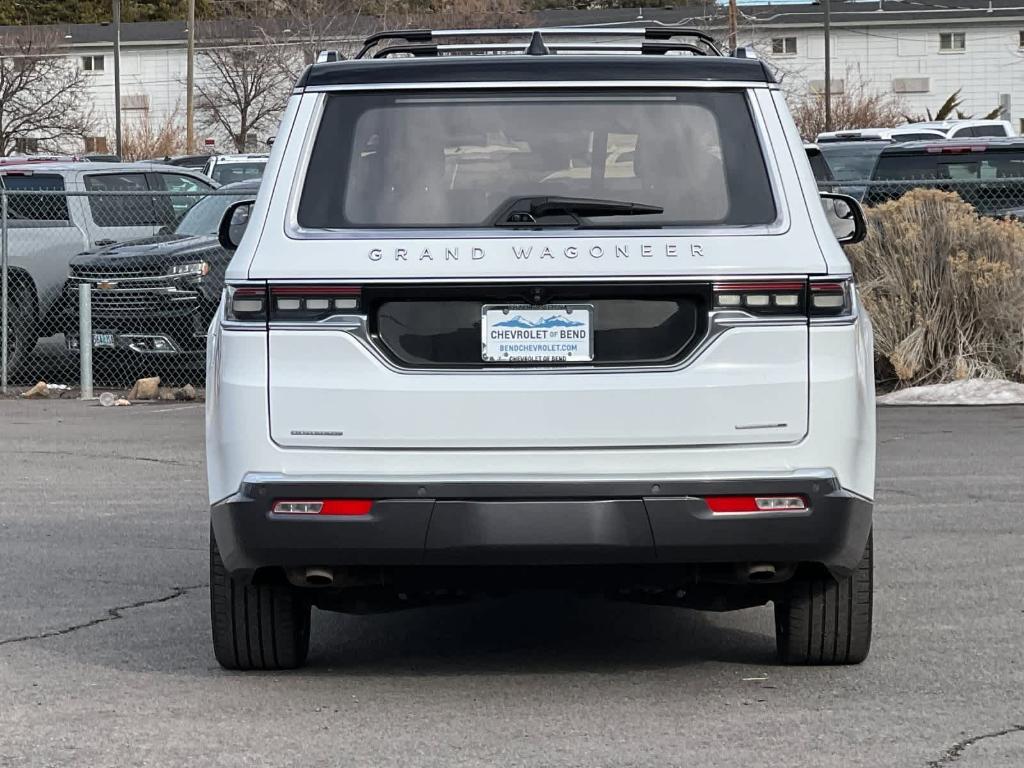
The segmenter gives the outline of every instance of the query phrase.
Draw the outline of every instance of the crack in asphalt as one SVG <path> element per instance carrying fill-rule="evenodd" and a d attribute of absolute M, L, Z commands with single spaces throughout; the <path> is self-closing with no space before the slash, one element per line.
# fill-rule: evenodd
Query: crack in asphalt
<path fill-rule="evenodd" d="M 89 453 L 78 451 L 58 451 L 33 450 L 29 451 L 0 451 L 0 455 L 33 455 L 56 456 L 71 456 L 104 459 L 141 461 L 178 466 L 200 466 L 201 462 L 190 462 L 152 457 Z"/>
<path fill-rule="evenodd" d="M 124 618 L 122 612 L 129 610 L 172 601 L 192 591 L 206 587 L 206 584 L 181 587 L 173 587 L 171 592 L 156 598 L 152 598 L 114 607 L 107 609 L 107 615 L 84 622 L 59 629 L 48 630 L 40 633 L 18 637 L 0 639 L 0 646 L 66 635 L 80 630 L 90 628 L 108 622 Z"/>
<path fill-rule="evenodd" d="M 958 760 L 968 748 L 981 741 L 1005 736 L 1015 733 L 1024 732 L 1024 724 L 1017 724 L 999 731 L 973 736 L 955 743 L 943 753 L 941 757 L 928 763 L 926 768 L 941 768 Z"/>

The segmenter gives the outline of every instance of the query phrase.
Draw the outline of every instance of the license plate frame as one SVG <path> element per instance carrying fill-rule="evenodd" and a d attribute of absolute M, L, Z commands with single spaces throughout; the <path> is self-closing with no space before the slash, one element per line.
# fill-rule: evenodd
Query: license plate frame
<path fill-rule="evenodd" d="M 577 364 L 594 362 L 594 304 L 571 304 L 528 305 L 520 304 L 486 304 L 481 307 L 481 357 L 484 362 L 512 364 Z"/>
<path fill-rule="evenodd" d="M 116 334 L 109 332 L 93 332 L 92 337 L 92 345 L 94 349 L 111 349 L 116 347 L 117 342 L 117 338 Z"/>

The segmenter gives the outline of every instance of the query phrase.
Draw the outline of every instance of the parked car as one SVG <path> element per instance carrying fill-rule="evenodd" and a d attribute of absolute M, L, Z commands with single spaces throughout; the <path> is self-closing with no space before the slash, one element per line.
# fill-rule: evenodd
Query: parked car
<path fill-rule="evenodd" d="M 159 164 L 177 166 L 190 168 L 201 172 L 205 167 L 210 158 L 210 154 L 196 154 L 198 155 L 168 156 L 147 161 Z"/>
<path fill-rule="evenodd" d="M 723 58 L 706 32 L 660 27 L 603 30 L 631 47 L 581 55 L 553 54 L 537 31 L 469 31 L 470 51 L 508 50 L 508 40 L 535 55 L 453 55 L 373 59 L 372 46 L 425 38 L 423 31 L 377 34 L 354 60 L 312 64 L 291 95 L 258 199 L 230 205 L 220 230 L 221 244 L 235 251 L 208 341 L 206 455 L 211 510 L 210 593 L 215 655 L 229 669 L 299 667 L 309 648 L 310 609 L 382 611 L 529 585 L 572 588 L 646 602 L 726 610 L 774 603 L 777 648 L 784 664 L 849 664 L 867 657 L 871 632 L 875 414 L 871 330 L 841 245 L 864 236 L 864 216 L 853 198 L 819 193 L 803 158 L 789 151 L 800 140 L 769 68 L 756 59 Z M 682 45 L 703 46 L 706 56 L 653 55 Z M 574 38 L 587 30 L 544 32 Z"/>
<path fill-rule="evenodd" d="M 820 148 L 814 144 L 805 144 L 804 148 L 814 176 L 819 183 L 824 182 L 830 182 L 834 180 L 832 173 L 824 157 Z"/>
<path fill-rule="evenodd" d="M 92 286 L 92 312 L 93 348 L 97 350 L 145 355 L 158 354 L 186 362 L 202 361 L 205 357 L 206 333 L 223 292 L 225 271 L 230 255 L 219 245 L 217 233 L 224 211 L 233 202 L 254 197 L 259 187 L 258 180 L 224 186 L 219 194 L 207 196 L 188 211 L 174 230 L 151 237 L 110 246 L 72 258 L 62 306 L 64 314 L 61 326 L 71 350 L 79 349 L 78 285 L 85 282 Z"/>
<path fill-rule="evenodd" d="M 90 249 L 154 234 L 163 226 L 173 226 L 203 194 L 217 185 L 205 177 L 186 169 L 146 164 L 77 163 L 43 163 L 0 167 L 0 185 L 8 191 L 8 244 L 10 287 L 9 364 L 14 370 L 20 367 L 35 348 L 38 339 L 58 332 L 54 309 L 67 277 L 69 262 L 74 255 Z M 143 194 L 150 190 L 173 191 L 175 195 L 152 196 Z M 102 192 L 139 192 L 136 196 L 117 194 L 106 196 Z M 19 191 L 53 193 L 41 195 L 17 195 Z"/>
<path fill-rule="evenodd" d="M 941 131 L 947 139 L 961 139 L 981 137 L 1013 137 L 1017 135 L 1012 125 L 1009 121 L 998 119 L 979 119 L 970 118 L 935 121 L 926 121 L 911 123 L 901 126 L 898 130 L 915 129 L 931 129 Z"/>
<path fill-rule="evenodd" d="M 262 176 L 267 163 L 268 156 L 264 154 L 239 154 L 235 155 L 216 155 L 209 157 L 203 171 L 208 176 L 214 179 L 219 183 L 226 184 L 249 180 L 259 180 Z"/>
<path fill-rule="evenodd" d="M 815 140 L 818 145 L 834 142 L 871 141 L 881 141 L 896 142 L 947 138 L 946 132 L 937 128 L 933 129 L 922 127 L 904 126 L 896 128 L 877 128 L 855 129 L 819 133 Z"/>
<path fill-rule="evenodd" d="M 1024 206 L 1024 137 L 1008 138 L 981 138 L 969 140 L 948 140 L 941 142 L 918 142 L 888 146 L 881 152 L 872 175 L 873 183 L 865 197 L 865 203 L 873 205 L 900 197 L 911 189 L 918 187 L 955 191 L 981 213 L 989 215 L 1003 215 Z"/>
<path fill-rule="evenodd" d="M 862 200 L 867 189 L 867 182 L 871 177 L 879 155 L 887 147 L 892 146 L 892 142 L 886 140 L 876 141 L 857 140 L 848 142 L 828 142 L 818 145 L 836 184 L 831 190 L 852 196 L 859 201 Z"/>

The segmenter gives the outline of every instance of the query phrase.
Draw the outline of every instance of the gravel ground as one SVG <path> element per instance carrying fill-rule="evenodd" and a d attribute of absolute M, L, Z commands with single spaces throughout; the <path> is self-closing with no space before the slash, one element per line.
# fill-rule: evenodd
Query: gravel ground
<path fill-rule="evenodd" d="M 201 405 L 171 403 L 110 410 L 74 402 L 3 402 L 0 412 L 0 766 L 519 766 L 978 766 L 1006 768 L 1024 766 L 1024 523 L 1024 408 L 887 408 L 880 411 L 879 489 L 876 522 L 876 635 L 871 658 L 859 668 L 809 669 L 775 667 L 769 608 L 720 615 L 583 600 L 556 594 L 537 599 L 515 598 L 371 617 L 316 615 L 310 668 L 287 674 L 228 674 L 214 664 L 209 640 Z"/>

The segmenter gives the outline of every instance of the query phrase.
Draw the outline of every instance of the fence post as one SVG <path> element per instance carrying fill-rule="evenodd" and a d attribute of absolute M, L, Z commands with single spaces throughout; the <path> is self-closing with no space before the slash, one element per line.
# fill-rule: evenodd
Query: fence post
<path fill-rule="evenodd" d="M 91 316 L 91 284 L 87 282 L 81 282 L 78 287 L 79 325 L 80 386 L 82 400 L 93 400 L 93 367 L 92 363 L 93 339 Z"/>
<path fill-rule="evenodd" d="M 8 201 L 6 189 L 0 189 L 0 389 L 5 396 L 8 392 L 8 296 L 9 292 L 8 277 Z"/>

